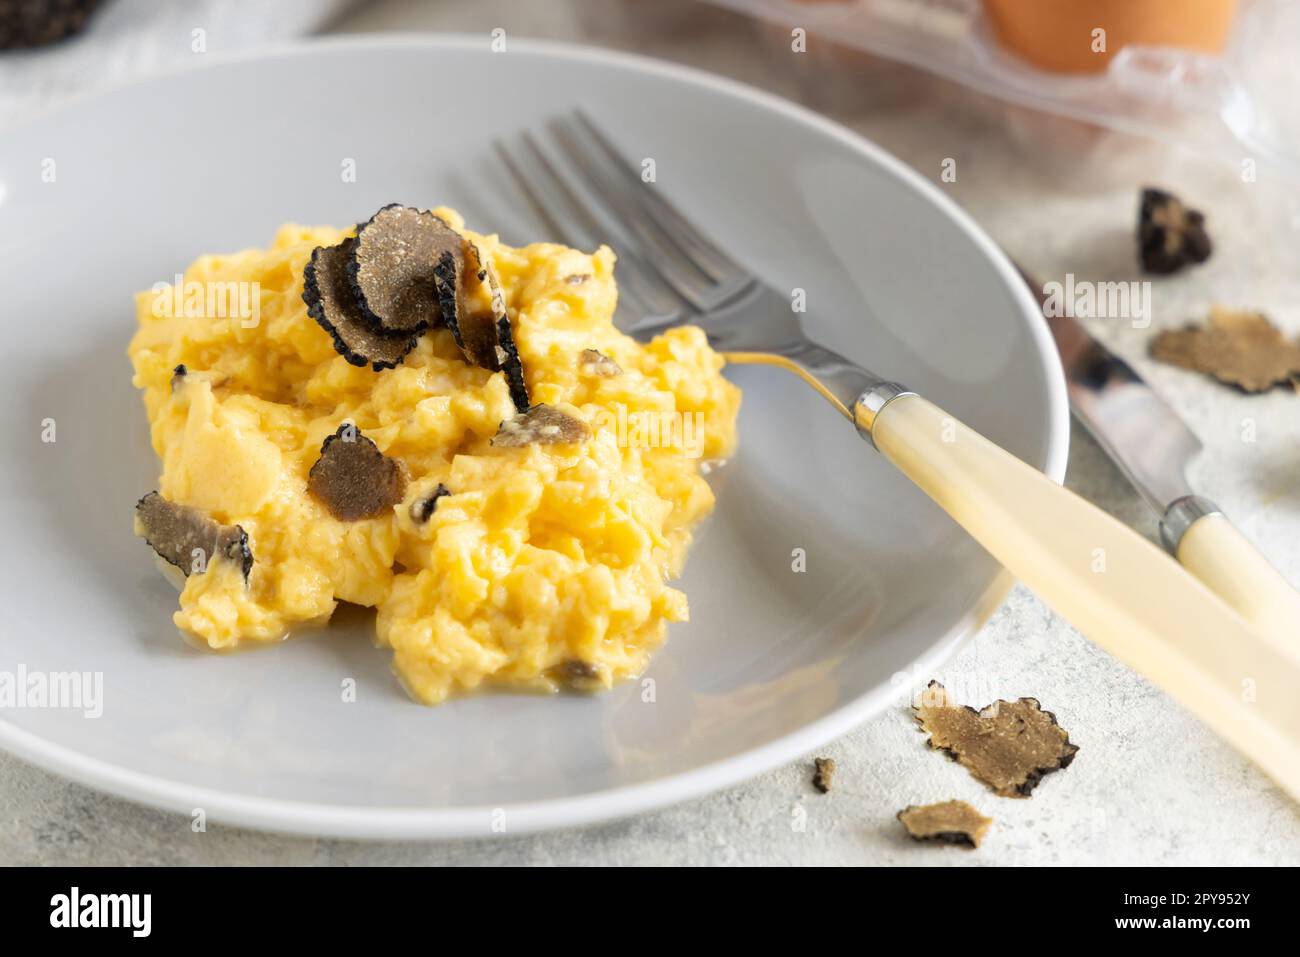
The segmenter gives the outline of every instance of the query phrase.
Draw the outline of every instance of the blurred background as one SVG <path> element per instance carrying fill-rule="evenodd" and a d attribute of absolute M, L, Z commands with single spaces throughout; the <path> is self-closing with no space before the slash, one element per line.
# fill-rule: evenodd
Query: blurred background
<path fill-rule="evenodd" d="M 1162 172 L 1161 163 L 1213 163 L 1237 181 L 1248 159 L 1256 182 L 1287 184 L 1258 205 L 1292 234 L 1300 218 L 1300 112 L 1291 108 L 1300 89 L 1300 5 L 1289 0 L 269 0 L 0 0 L 0 129 L 69 96 L 194 63 L 197 57 L 235 54 L 309 35 L 360 32 L 455 32 L 540 37 L 619 48 L 694 65 L 778 92 L 856 128 L 932 176 L 946 157 L 960 169 L 952 190 L 967 201 L 978 193 L 997 198 L 976 175 L 1029 175 L 1069 194 L 1134 184 Z M 999 150 L 1014 153 L 1014 168 L 992 160 Z"/>

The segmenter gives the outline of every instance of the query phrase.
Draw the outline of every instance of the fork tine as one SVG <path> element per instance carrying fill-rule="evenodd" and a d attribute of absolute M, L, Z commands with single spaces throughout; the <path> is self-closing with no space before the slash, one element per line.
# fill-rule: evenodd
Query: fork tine
<path fill-rule="evenodd" d="M 658 190 L 645 189 L 644 185 L 633 172 L 633 164 L 610 140 L 585 111 L 579 108 L 573 114 L 593 141 L 625 175 L 630 184 L 638 187 L 635 192 L 641 204 L 663 230 L 681 244 L 692 257 L 697 266 L 717 282 L 724 282 L 745 274 L 745 270 L 705 235 Z"/>
<path fill-rule="evenodd" d="M 526 172 L 524 163 L 517 159 L 503 141 L 499 139 L 493 145 L 509 173 L 548 229 L 570 245 L 583 248 L 591 248 L 603 241 L 604 231 L 589 206 L 566 181 L 550 159 L 531 135 L 524 132 L 523 139 L 534 161 L 527 169 L 543 171 L 536 176 Z M 619 272 L 627 302 L 643 318 L 674 318 L 680 316 L 684 302 L 655 277 L 631 249 L 620 253 Z M 560 209 L 561 201 L 551 198 L 557 194 L 562 197 L 567 214 Z M 581 231 L 572 225 L 573 218 L 582 222 Z M 546 178 L 548 189 L 539 181 L 542 174 Z"/>
<path fill-rule="evenodd" d="M 633 252 L 625 247 L 618 255 L 617 271 L 620 279 L 620 288 L 626 290 L 636 302 L 641 304 L 641 319 L 652 319 L 675 322 L 683 321 L 687 304 L 661 281 Z"/>
<path fill-rule="evenodd" d="M 548 230 L 569 245 L 580 248 L 590 248 L 597 243 L 595 230 L 584 235 L 573 228 L 571 223 L 566 221 L 549 199 L 549 191 L 538 187 L 524 172 L 502 140 L 494 140 L 494 148 L 507 170 Z M 544 166 L 548 173 L 554 174 L 549 166 Z"/>
<path fill-rule="evenodd" d="M 621 257 L 624 267 L 622 278 L 631 280 L 627 284 L 630 293 L 646 307 L 645 313 L 659 316 L 678 315 L 685 301 L 654 279 L 651 272 L 631 246 L 625 245 Z M 550 178 L 561 190 L 568 205 L 583 222 L 584 226 L 599 243 L 605 233 L 592 208 L 567 181 L 531 132 L 524 131 L 521 137 L 536 163 L 547 172 Z"/>
<path fill-rule="evenodd" d="M 689 256 L 653 223 L 639 214 L 638 204 L 629 201 L 628 191 L 606 167 L 609 163 L 595 161 L 566 123 L 556 120 L 551 125 L 556 141 L 566 157 L 584 177 L 592 195 L 601 201 L 607 216 L 636 240 L 641 255 L 669 286 L 699 311 L 706 311 L 712 303 L 715 282 L 692 261 Z"/>

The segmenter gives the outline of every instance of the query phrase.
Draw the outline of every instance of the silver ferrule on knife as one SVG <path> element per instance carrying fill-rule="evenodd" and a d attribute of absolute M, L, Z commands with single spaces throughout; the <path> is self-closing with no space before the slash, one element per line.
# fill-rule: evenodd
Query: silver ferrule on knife
<path fill-rule="evenodd" d="M 1185 535 L 1194 523 L 1203 518 L 1212 515 L 1223 515 L 1222 511 L 1214 502 L 1200 495 L 1190 494 L 1174 500 L 1166 509 L 1159 523 L 1162 542 L 1171 553 L 1177 555 L 1179 547 Z"/>

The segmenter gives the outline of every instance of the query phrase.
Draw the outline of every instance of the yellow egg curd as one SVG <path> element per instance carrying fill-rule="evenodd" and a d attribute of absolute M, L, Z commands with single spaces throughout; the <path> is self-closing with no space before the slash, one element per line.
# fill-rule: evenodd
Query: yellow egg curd
<path fill-rule="evenodd" d="M 392 649 L 395 673 L 414 698 L 432 704 L 482 683 L 552 690 L 562 683 L 596 689 L 639 673 L 665 638 L 666 623 L 688 618 L 686 596 L 665 582 L 679 573 L 695 525 L 715 502 L 700 465 L 732 453 L 740 394 L 719 372 L 724 364 L 698 328 L 678 327 L 643 345 L 616 330 L 612 321 L 617 299 L 613 253 L 604 246 L 592 254 L 545 242 L 516 249 L 466 229 L 456 212 L 434 211 L 479 248 L 499 277 L 532 401 L 567 410 L 587 422 L 594 434 L 582 443 L 496 447 L 490 440 L 515 412 L 504 375 L 468 364 L 448 329 L 436 328 L 395 368 L 377 372 L 347 363 L 303 305 L 303 270 L 315 247 L 335 244 L 353 231 L 285 225 L 268 249 L 199 257 L 176 282 L 137 295 L 138 329 L 128 349 L 162 466 L 158 490 L 168 499 L 245 529 L 255 562 L 246 585 L 237 565 L 219 558 L 186 578 L 174 623 L 215 650 L 281 639 L 296 629 L 326 623 L 340 601 L 376 608 L 376 642 Z M 405 500 L 377 518 L 339 521 L 308 490 L 308 476 L 325 438 L 348 422 L 406 470 Z M 448 491 L 426 522 L 417 521 L 410 507 L 442 483 Z M 184 384 L 173 388 L 174 369 L 185 365 Z"/>

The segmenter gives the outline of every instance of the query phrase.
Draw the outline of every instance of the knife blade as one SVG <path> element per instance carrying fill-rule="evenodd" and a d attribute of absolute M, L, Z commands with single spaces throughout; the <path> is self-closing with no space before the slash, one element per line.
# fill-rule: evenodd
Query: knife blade
<path fill-rule="evenodd" d="M 1187 464 L 1202 448 L 1202 444 L 1180 416 L 1141 377 L 1131 365 L 1097 340 L 1074 318 L 1064 315 L 1047 315 L 1044 287 L 1021 269 L 1020 274 L 1036 296 L 1055 341 L 1064 368 L 1070 405 L 1077 419 L 1097 441 L 1162 520 L 1171 504 L 1193 494 L 1185 476 Z"/>

